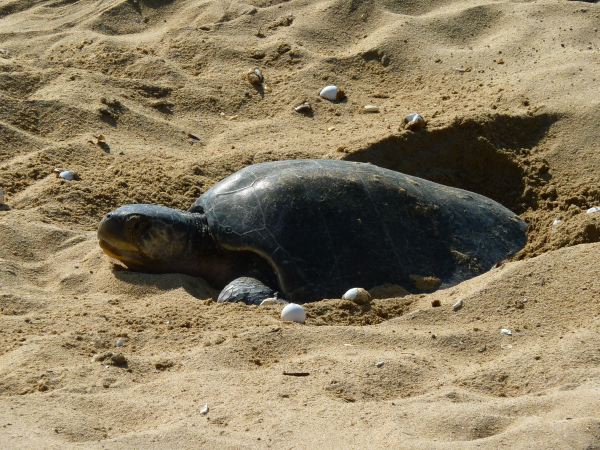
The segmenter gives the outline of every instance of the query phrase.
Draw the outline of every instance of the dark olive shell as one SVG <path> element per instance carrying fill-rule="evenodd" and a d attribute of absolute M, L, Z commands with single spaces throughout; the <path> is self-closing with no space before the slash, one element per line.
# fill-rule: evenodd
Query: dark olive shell
<path fill-rule="evenodd" d="M 440 279 L 444 286 L 451 285 L 490 269 L 495 264 L 521 249 L 526 241 L 526 224 L 505 207 L 481 195 L 381 168 L 370 164 L 331 160 L 291 160 L 265 163 L 249 166 L 226 178 L 200 197 L 189 211 L 205 212 L 211 233 L 222 248 L 232 251 L 254 252 L 266 260 L 278 276 L 280 295 L 291 301 L 301 302 L 324 298 L 340 297 L 347 289 L 354 287 L 369 288 L 387 283 L 399 284 L 410 289 L 415 288 L 414 281 L 420 277 L 432 277 Z"/>

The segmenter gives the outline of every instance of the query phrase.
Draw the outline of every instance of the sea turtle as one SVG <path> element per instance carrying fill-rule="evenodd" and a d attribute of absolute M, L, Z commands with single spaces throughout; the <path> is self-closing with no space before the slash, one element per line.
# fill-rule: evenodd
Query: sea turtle
<path fill-rule="evenodd" d="M 283 298 L 299 303 L 326 298 L 339 298 L 347 289 L 357 286 L 369 288 L 388 283 L 397 284 L 415 292 L 414 276 L 435 277 L 448 286 L 481 273 L 522 248 L 526 241 L 526 224 L 508 209 L 486 197 L 365 163 L 331 160 L 290 160 L 251 165 L 227 177 L 200 196 L 187 212 L 157 205 L 137 204 L 123 206 L 108 214 L 99 225 L 98 234 L 100 245 L 106 253 L 134 271 L 161 273 L 177 272 L 200 276 L 216 287 L 223 288 L 218 300 L 257 303 L 278 291 Z"/>

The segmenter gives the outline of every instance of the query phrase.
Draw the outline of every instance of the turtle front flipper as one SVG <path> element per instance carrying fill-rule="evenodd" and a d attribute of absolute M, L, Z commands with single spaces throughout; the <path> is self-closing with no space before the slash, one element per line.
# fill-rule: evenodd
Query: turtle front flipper
<path fill-rule="evenodd" d="M 226 302 L 242 302 L 246 304 L 252 304 L 259 305 L 262 301 L 275 295 L 273 290 L 257 279 L 249 277 L 242 277 L 235 279 L 225 286 L 219 295 L 217 301 L 221 303 Z"/>

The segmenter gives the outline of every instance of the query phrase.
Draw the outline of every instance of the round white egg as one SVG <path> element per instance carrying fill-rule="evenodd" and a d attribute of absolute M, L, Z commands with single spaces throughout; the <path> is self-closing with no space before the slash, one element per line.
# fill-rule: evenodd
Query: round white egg
<path fill-rule="evenodd" d="M 286 305 L 283 309 L 281 313 L 281 319 L 285 321 L 289 321 L 299 323 L 304 323 L 306 319 L 306 313 L 304 308 L 300 305 L 293 303 L 291 303 Z"/>
<path fill-rule="evenodd" d="M 321 97 L 331 101 L 335 101 L 339 99 L 338 95 L 339 91 L 338 87 L 334 85 L 329 85 L 325 87 L 319 92 Z"/>
<path fill-rule="evenodd" d="M 354 302 L 358 304 L 368 304 L 371 300 L 371 296 L 368 291 L 363 288 L 350 288 L 342 297 L 342 299 L 347 300 Z"/>

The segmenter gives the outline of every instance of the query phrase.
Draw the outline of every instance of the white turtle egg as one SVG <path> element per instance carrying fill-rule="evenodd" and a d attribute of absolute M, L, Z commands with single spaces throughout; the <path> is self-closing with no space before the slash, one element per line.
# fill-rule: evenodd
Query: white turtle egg
<path fill-rule="evenodd" d="M 342 100 L 345 96 L 344 91 L 334 85 L 328 85 L 321 90 L 319 95 L 323 98 L 332 101 L 337 101 Z"/>
<path fill-rule="evenodd" d="M 61 171 L 58 176 L 63 179 L 67 181 L 71 181 L 75 179 L 76 175 L 75 172 L 68 170 L 63 170 L 65 171 Z"/>
<path fill-rule="evenodd" d="M 288 303 L 283 309 L 281 313 L 281 319 L 285 321 L 289 321 L 299 323 L 304 323 L 306 319 L 306 313 L 304 308 L 300 305 L 293 303 Z"/>
<path fill-rule="evenodd" d="M 368 291 L 363 288 L 350 288 L 342 297 L 342 299 L 351 301 L 358 304 L 368 304 L 371 300 L 371 296 Z"/>
<path fill-rule="evenodd" d="M 595 213 L 600 212 L 600 207 L 592 207 L 586 210 L 587 215 L 588 214 L 592 214 Z"/>

